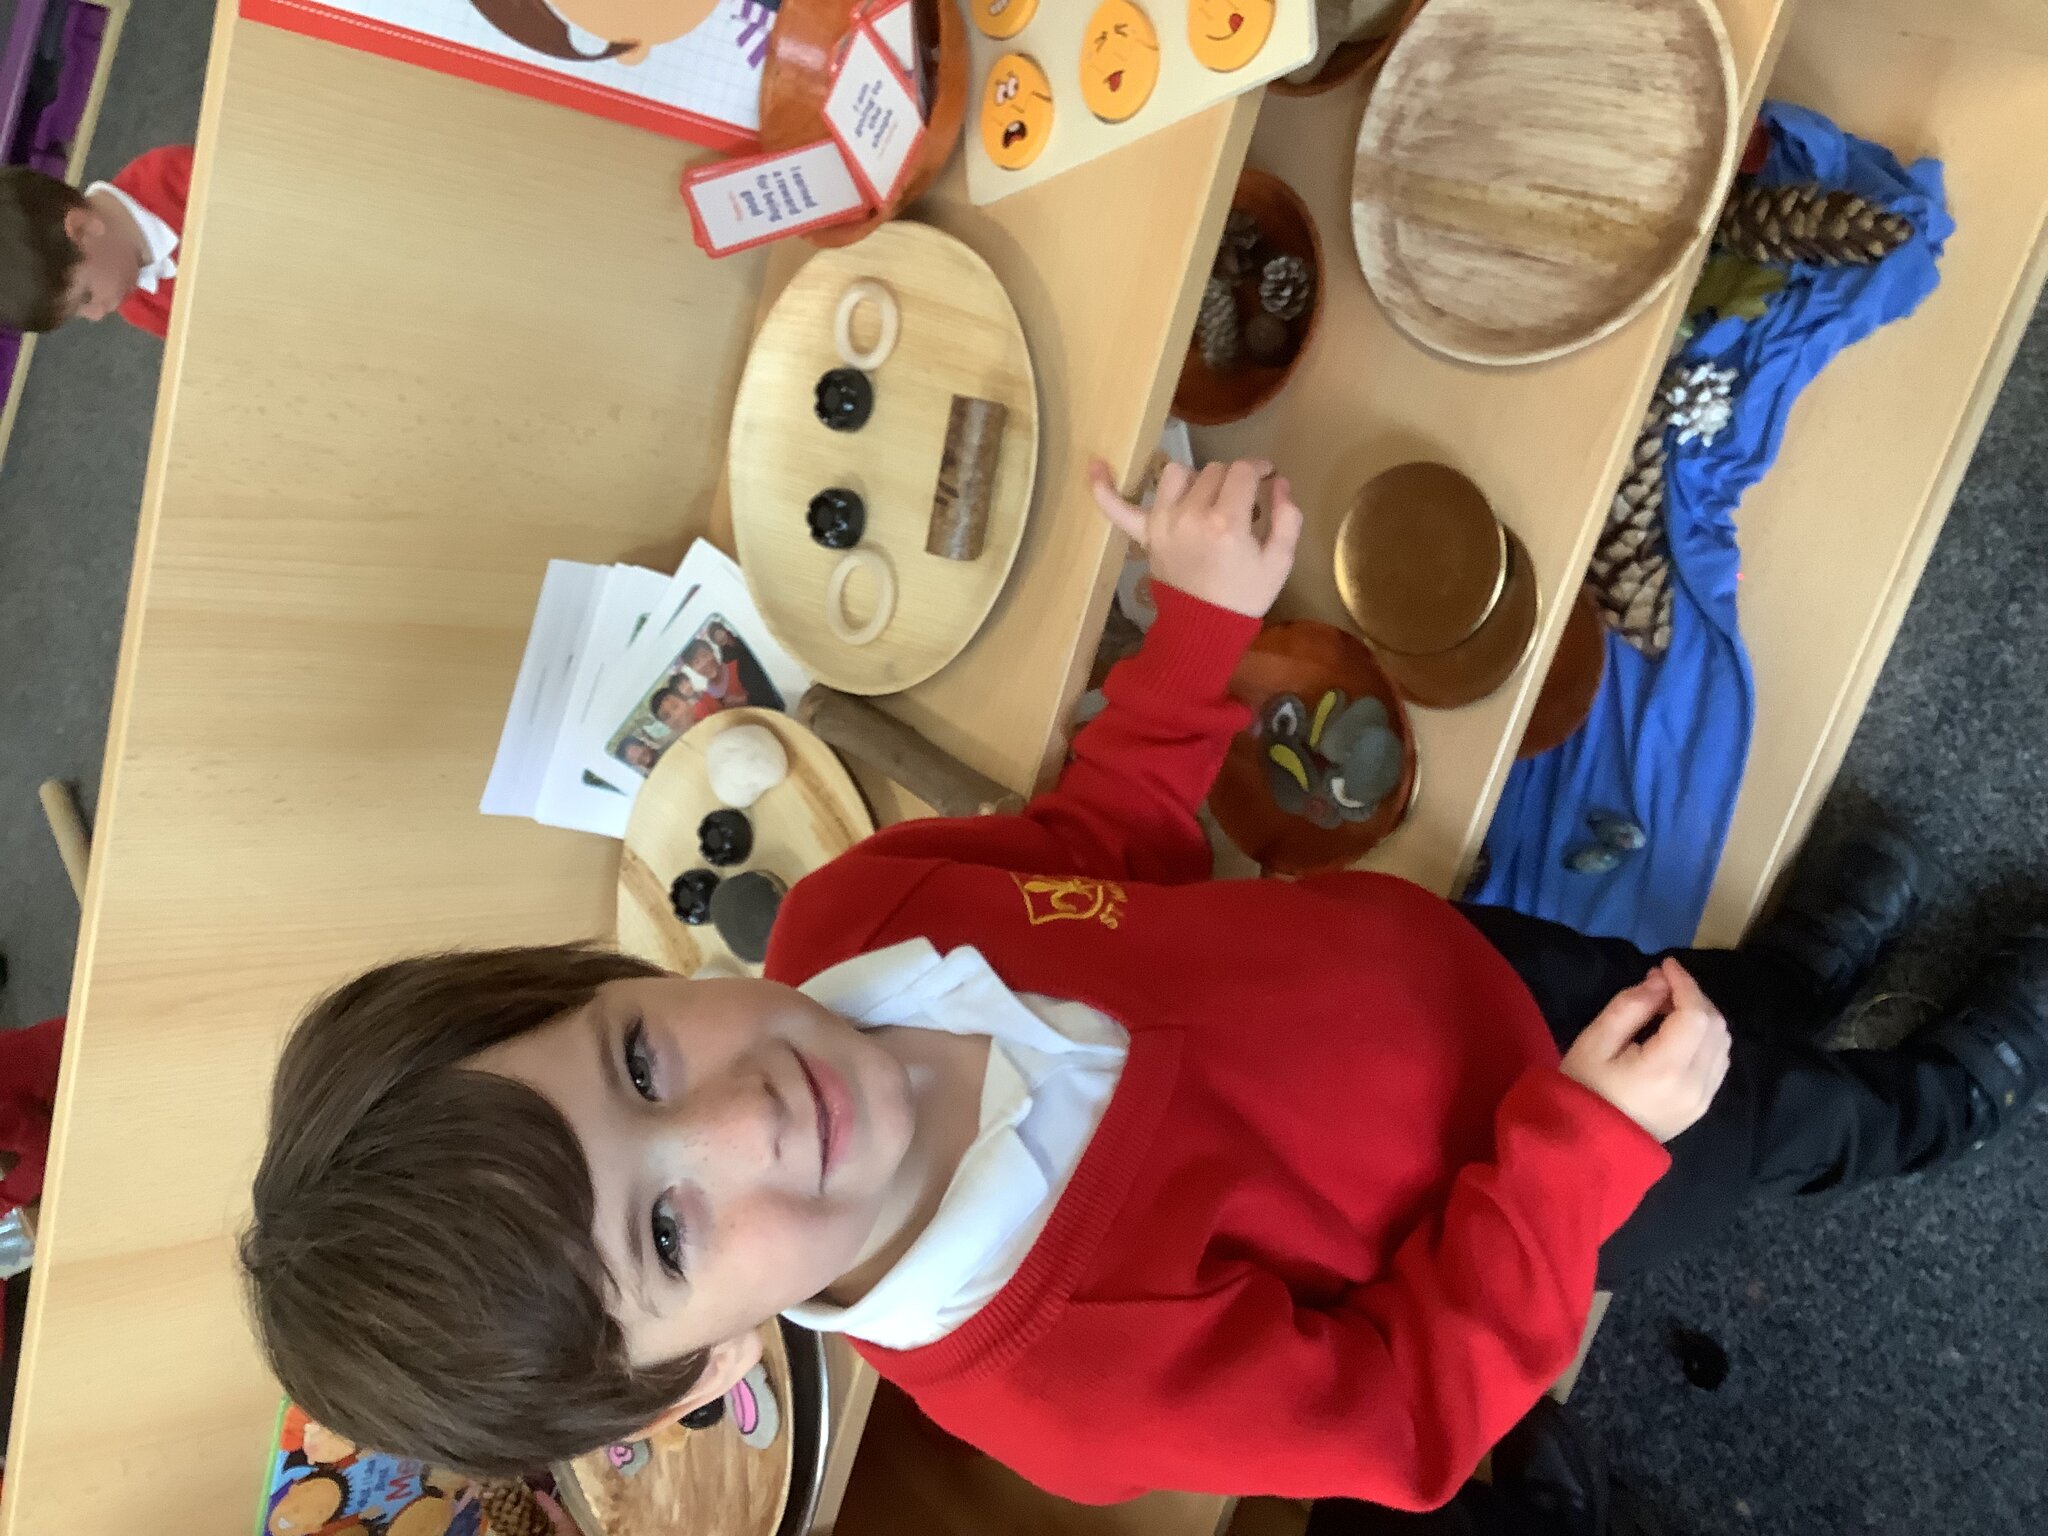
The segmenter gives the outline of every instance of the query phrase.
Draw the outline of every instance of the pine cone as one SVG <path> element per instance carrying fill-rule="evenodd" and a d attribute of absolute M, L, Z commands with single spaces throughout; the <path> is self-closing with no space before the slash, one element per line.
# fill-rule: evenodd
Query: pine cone
<path fill-rule="evenodd" d="M 1282 254 L 1274 257 L 1266 263 L 1262 271 L 1259 288 L 1260 303 L 1266 312 L 1284 321 L 1293 321 L 1306 312 L 1314 296 L 1314 276 L 1306 261 L 1298 256 Z"/>
<path fill-rule="evenodd" d="M 1254 271 L 1254 259 L 1249 251 L 1226 241 L 1218 247 L 1211 275 L 1235 287 L 1250 278 Z"/>
<path fill-rule="evenodd" d="M 1671 419 L 1671 404 L 1660 389 L 1652 401 L 1587 573 L 1605 622 L 1635 648 L 1654 659 L 1669 649 L 1673 598 L 1669 557 L 1664 538 L 1666 435 Z"/>
<path fill-rule="evenodd" d="M 489 1536 L 552 1536 L 553 1524 L 526 1482 L 516 1478 L 480 1484 L 479 1494 Z"/>
<path fill-rule="evenodd" d="M 1196 341 L 1204 362 L 1212 369 L 1221 372 L 1234 367 L 1241 358 L 1242 339 L 1235 295 L 1229 283 L 1213 277 L 1205 286 L 1196 322 Z"/>
<path fill-rule="evenodd" d="M 1233 209 L 1227 216 L 1222 245 L 1249 254 L 1260 241 L 1260 232 L 1256 221 L 1250 213 L 1242 209 Z"/>
<path fill-rule="evenodd" d="M 1737 183 L 1723 211 L 1717 237 L 1719 245 L 1752 261 L 1779 264 L 1805 263 L 1825 267 L 1875 264 L 1910 239 L 1914 231 L 1910 221 L 1853 193 L 1803 183 L 1765 188 L 1752 180 Z"/>

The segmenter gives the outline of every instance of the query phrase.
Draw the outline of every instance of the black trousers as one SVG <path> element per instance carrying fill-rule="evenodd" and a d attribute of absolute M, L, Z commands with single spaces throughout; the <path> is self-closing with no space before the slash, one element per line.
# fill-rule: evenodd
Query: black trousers
<path fill-rule="evenodd" d="M 1728 1077 L 1704 1118 L 1668 1145 L 1673 1165 L 1602 1251 L 1602 1284 L 1616 1283 L 1712 1236 L 1751 1197 L 1815 1193 L 1917 1171 L 1967 1147 L 1967 1077 L 1947 1055 L 1907 1044 L 1900 1049 L 1829 1051 L 1813 1043 L 1830 1022 L 1793 974 L 1769 959 L 1741 951 L 1669 950 L 1728 1020 L 1733 1043 Z M 1562 1051 L 1618 992 L 1641 981 L 1656 959 L 1623 940 L 1593 937 L 1506 909 L 1466 905 L 1460 908 L 1518 973 L 1533 994 Z"/>

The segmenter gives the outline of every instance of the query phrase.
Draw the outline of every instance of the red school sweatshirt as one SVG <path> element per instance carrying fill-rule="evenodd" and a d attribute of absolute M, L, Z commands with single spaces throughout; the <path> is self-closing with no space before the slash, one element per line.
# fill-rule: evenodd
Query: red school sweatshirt
<path fill-rule="evenodd" d="M 151 150 L 134 159 L 108 182 L 181 233 L 179 256 L 183 258 L 183 235 L 194 156 L 192 146 L 174 145 Z M 116 313 L 135 326 L 161 338 L 166 337 L 176 278 L 160 279 L 154 293 L 135 288 L 124 301 Z"/>
<path fill-rule="evenodd" d="M 939 1425 L 1056 1495 L 1102 1503 L 1168 1488 L 1230 1495 L 1349 1496 L 1409 1510 L 1441 1505 L 1574 1357 L 1594 1288 L 1597 1251 L 1668 1165 L 1664 1149 L 1619 1111 L 1566 1077 L 1536 1004 L 1504 960 L 1448 903 L 1405 881 L 1358 873 L 1284 881 L 1215 882 L 1197 811 L 1246 712 L 1225 689 L 1258 623 L 1160 587 L 1158 620 L 1140 653 L 1110 674 L 1107 709 L 1080 733 L 1059 784 L 1015 817 L 904 823 L 878 834 L 792 889 L 775 926 L 766 974 L 795 984 L 842 960 L 914 937 L 978 948 L 1012 989 L 1078 1000 L 1116 1018 L 1131 1034 L 1124 1074 L 1077 1169 L 1012 1281 L 955 1332 L 921 1349 L 860 1351 Z"/>

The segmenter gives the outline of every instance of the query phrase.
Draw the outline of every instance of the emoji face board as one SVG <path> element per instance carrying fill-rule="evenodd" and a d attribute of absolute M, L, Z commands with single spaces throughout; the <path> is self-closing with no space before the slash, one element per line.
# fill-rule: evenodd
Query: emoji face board
<path fill-rule="evenodd" d="M 968 193 L 975 204 L 986 204 L 1106 153 L 1294 69 L 1315 55 L 1315 0 L 967 0 L 970 44 L 977 95 L 977 131 L 968 136 Z"/>

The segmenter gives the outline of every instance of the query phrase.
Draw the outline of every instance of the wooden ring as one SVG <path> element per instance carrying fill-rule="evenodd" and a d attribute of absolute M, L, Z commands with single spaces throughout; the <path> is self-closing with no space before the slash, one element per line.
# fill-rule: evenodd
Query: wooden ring
<path fill-rule="evenodd" d="M 878 280 L 862 278 L 849 284 L 840 297 L 834 320 L 835 349 L 846 366 L 870 373 L 880 368 L 895 349 L 900 331 L 900 310 L 892 291 Z M 852 318 L 859 305 L 870 300 L 876 305 L 880 318 L 880 335 L 875 345 L 865 353 L 855 350 L 852 334 Z"/>
<path fill-rule="evenodd" d="M 835 567 L 828 580 L 825 599 L 825 616 L 828 627 L 839 640 L 851 646 L 866 646 L 880 635 L 892 619 L 897 597 L 897 589 L 893 571 L 885 557 L 873 548 L 861 547 L 848 552 Z M 854 628 L 845 614 L 844 601 L 846 588 L 853 573 L 860 569 L 870 569 L 879 586 L 875 612 L 863 626 Z"/>

